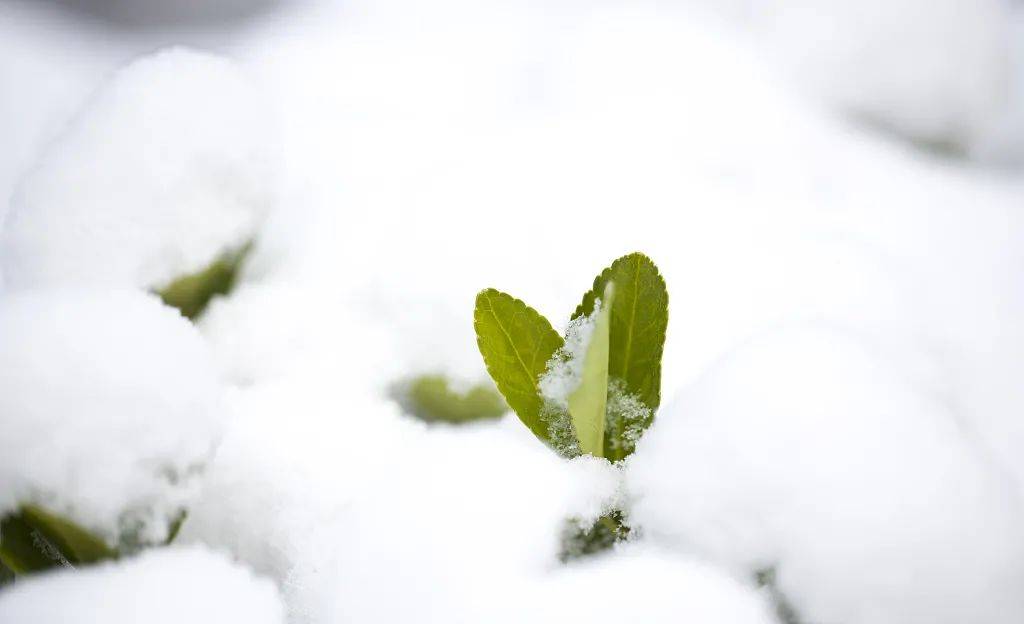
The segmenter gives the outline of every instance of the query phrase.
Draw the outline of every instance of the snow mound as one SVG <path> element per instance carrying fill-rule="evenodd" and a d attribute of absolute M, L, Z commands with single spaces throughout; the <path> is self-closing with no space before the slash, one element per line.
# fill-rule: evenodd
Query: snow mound
<path fill-rule="evenodd" d="M 572 516 L 596 517 L 618 483 L 610 467 L 565 461 L 534 440 L 493 426 L 445 431 L 429 430 L 406 436 L 389 457 L 401 460 L 378 464 L 357 486 L 350 487 L 347 502 L 331 524 L 308 534 L 305 555 L 287 579 L 290 601 L 305 608 L 310 622 L 361 621 L 393 621 L 462 622 L 501 621 L 518 586 L 556 566 L 563 524 Z"/>
<path fill-rule="evenodd" d="M 1019 496 L 1010 478 L 999 471 L 950 403 L 922 387 L 887 354 L 891 346 L 872 348 L 839 330 L 783 329 L 747 344 L 710 371 L 656 420 L 627 467 L 627 495 L 632 499 L 631 520 L 650 540 L 680 550 L 704 553 L 746 575 L 775 567 L 777 584 L 804 621 L 852 624 L 1010 622 L 1024 619 L 1024 598 L 1012 589 L 1024 582 L 1024 532 Z"/>
<path fill-rule="evenodd" d="M 381 472 L 379 466 L 399 457 L 400 439 L 409 430 L 395 427 L 403 424 L 377 401 L 371 403 L 359 398 L 360 392 L 345 384 L 345 391 L 337 392 L 337 378 L 327 383 L 301 375 L 226 392 L 225 403 L 230 414 L 223 439 L 205 477 L 202 495 L 193 506 L 178 538 L 180 542 L 197 541 L 224 548 L 258 572 L 283 582 L 292 568 L 305 559 L 322 556 L 320 550 L 333 550 L 338 538 L 321 534 L 335 532 L 338 512 L 359 486 Z M 307 545 L 309 535 L 316 535 L 320 543 Z M 302 546 L 309 545 L 313 549 L 306 553 Z"/>
<path fill-rule="evenodd" d="M 151 288 L 164 286 L 178 276 L 199 271 L 227 250 L 237 249 L 252 238 L 273 202 L 275 168 L 268 136 L 268 121 L 257 94 L 233 64 L 222 58 L 183 49 L 170 49 L 138 60 L 117 73 L 46 152 L 16 190 L 0 239 L 0 262 L 9 288 L 45 283 L 94 284 Z"/>
<path fill-rule="evenodd" d="M 1011 82 L 1009 4 L 1000 0 L 813 0 L 795 3 L 782 0 L 752 3 L 746 0 L 697 0 L 720 11 L 747 27 L 807 89 L 838 109 L 920 141 L 964 148 L 991 132 L 992 120 L 1008 109 L 1007 93 Z"/>
<path fill-rule="evenodd" d="M 33 623 L 38 624 L 133 624 L 139 622 L 150 624 L 221 624 L 225 622 L 245 622 L 249 624 L 284 624 L 284 610 L 276 590 L 269 581 L 255 577 L 251 572 L 230 562 L 222 556 L 201 548 L 193 547 L 185 549 L 163 549 L 149 552 L 127 561 L 105 564 L 78 570 L 68 570 L 37 576 L 18 582 L 0 594 L 0 623 L 9 624 Z"/>
<path fill-rule="evenodd" d="M 765 599 L 722 572 L 702 563 L 678 560 L 647 547 L 631 545 L 608 555 L 580 562 L 554 572 L 538 581 L 538 595 L 526 609 L 525 617 L 514 621 L 549 622 L 553 623 L 569 621 L 669 623 L 690 622 L 706 624 L 767 624 L 776 622 Z"/>
<path fill-rule="evenodd" d="M 23 292 L 0 297 L 0 482 L 0 516 L 24 502 L 34 502 L 53 512 L 65 514 L 114 543 L 121 539 L 148 542 L 165 539 L 168 525 L 194 495 L 203 466 L 221 433 L 220 393 L 212 358 L 196 330 L 179 314 L 150 295 L 128 291 L 94 292 L 56 290 Z"/>
<path fill-rule="evenodd" d="M 426 427 L 352 388 L 338 394 L 336 383 L 285 378 L 228 393 L 235 417 L 210 469 L 201 501 L 194 506 L 178 540 L 227 546 L 240 560 L 280 582 L 292 622 L 404 621 L 447 622 L 561 622 L 583 618 L 597 622 L 621 622 L 624 618 L 647 622 L 698 621 L 713 624 L 771 623 L 763 599 L 747 586 L 710 567 L 637 545 L 564 568 L 557 560 L 560 536 L 569 518 L 592 521 L 618 501 L 621 472 L 605 461 L 586 456 L 567 462 L 536 441 L 514 416 L 499 422 L 465 427 Z"/>

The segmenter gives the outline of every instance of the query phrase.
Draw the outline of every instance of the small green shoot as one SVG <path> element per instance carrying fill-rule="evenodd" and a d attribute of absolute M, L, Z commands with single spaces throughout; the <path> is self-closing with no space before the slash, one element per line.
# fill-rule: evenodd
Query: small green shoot
<path fill-rule="evenodd" d="M 660 403 L 661 362 L 668 320 L 668 295 L 666 285 L 654 263 L 644 254 L 635 253 L 619 258 L 597 276 L 571 318 L 577 329 L 586 322 L 588 331 L 581 353 L 566 352 L 570 337 L 560 337 L 544 317 L 518 299 L 492 288 L 477 294 L 474 322 L 478 346 L 488 371 L 502 395 L 521 420 L 539 439 L 568 456 L 584 453 L 618 462 L 632 453 L 640 436 L 649 426 Z M 544 377 L 560 366 L 576 372 L 577 378 L 563 405 L 542 391 Z"/>
<path fill-rule="evenodd" d="M 619 258 L 597 276 L 573 314 L 565 338 L 559 336 L 544 317 L 518 299 L 492 288 L 477 294 L 474 322 L 478 346 L 491 378 L 522 422 L 541 440 L 568 458 L 584 453 L 618 462 L 631 455 L 640 436 L 650 425 L 660 404 L 661 362 L 668 321 L 668 295 L 665 283 L 654 263 L 644 254 L 634 253 Z M 567 522 L 560 559 L 564 561 L 605 550 L 630 534 L 621 510 L 611 510 L 589 528 L 572 519 Z"/>

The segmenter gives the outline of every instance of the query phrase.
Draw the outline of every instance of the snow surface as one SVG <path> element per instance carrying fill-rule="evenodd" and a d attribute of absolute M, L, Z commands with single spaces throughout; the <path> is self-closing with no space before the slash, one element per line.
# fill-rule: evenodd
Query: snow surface
<path fill-rule="evenodd" d="M 176 504 L 197 491 L 179 541 L 221 549 L 279 586 L 290 621 L 624 621 L 773 622 L 772 591 L 756 587 L 755 573 L 774 568 L 778 592 L 807 624 L 1016 623 L 1024 620 L 1024 537 L 1022 528 L 1024 370 L 1022 174 L 949 157 L 848 121 L 850 110 L 923 142 L 960 144 L 970 154 L 990 123 L 1014 125 L 994 91 L 1019 92 L 1022 74 L 1000 70 L 1007 7 L 987 2 L 786 2 L 787 18 L 775 24 L 755 15 L 737 26 L 701 15 L 692 3 L 309 0 L 234 25 L 135 32 L 76 22 L 48 7 L 0 2 L 0 83 L 18 98 L 0 98 L 0 135 L 15 138 L 0 163 L 0 194 L 13 193 L 2 261 L 8 287 L 67 280 L 96 291 L 0 294 L 0 331 L 5 376 L 0 425 L 22 427 L 10 446 L 61 444 L 62 437 L 36 435 L 68 419 L 67 400 L 115 407 L 94 423 L 129 427 L 138 441 L 109 448 L 120 464 L 82 463 L 82 484 L 65 481 L 67 463 L 101 451 L 67 442 L 61 455 L 0 457 L 0 482 L 37 476 L 58 508 L 108 531 L 124 506 Z M 414 422 L 386 397 L 390 383 L 413 374 L 441 370 L 470 381 L 484 376 L 472 331 L 472 297 L 488 285 L 513 293 L 553 320 L 567 318 L 602 266 L 635 249 L 657 261 L 672 297 L 660 413 L 626 466 L 558 458 L 513 418 L 463 428 Z M 109 295 L 100 285 L 148 288 L 253 234 L 272 203 L 236 292 L 213 303 L 195 331 L 143 294 Z M 618 504 L 629 515 L 636 541 L 592 560 L 559 563 L 559 535 L 571 518 L 590 519 Z M 180 50 L 130 65 L 72 121 L 69 104 L 125 60 L 167 42 L 202 44 L 233 58 L 258 91 L 242 86 L 235 64 Z M 207 458 L 219 430 L 223 435 L 206 469 L 181 493 L 133 468 L 142 456 L 189 465 Z M 780 76 L 794 59 L 814 64 L 802 92 Z M 210 406 L 223 389 L 223 405 L 169 419 L 190 398 Z M 95 575 L 103 596 L 132 581 Z M 112 480 L 101 493 L 84 486 L 94 473 Z M 166 158 L 146 149 L 151 136 L 166 142 Z M 1011 153 L 1022 144 L 1006 133 L 997 152 Z M 135 86 L 137 99 L 115 97 L 124 80 Z M 281 147 L 273 149 L 268 124 L 280 124 Z"/>
<path fill-rule="evenodd" d="M 45 152 L 15 192 L 0 241 L 0 262 L 9 288 L 62 283 L 152 288 L 165 286 L 175 278 L 202 270 L 224 252 L 239 248 L 252 239 L 273 201 L 275 171 L 267 117 L 258 92 L 224 59 L 183 49 L 171 49 L 140 59 L 117 73 Z"/>
<path fill-rule="evenodd" d="M 0 509 L 5 514 L 23 503 L 36 503 L 55 513 L 64 514 L 116 545 L 119 541 L 159 542 L 166 538 L 168 525 L 195 498 L 200 474 L 211 457 L 222 427 L 223 413 L 212 356 L 197 332 L 184 318 L 152 296 L 128 291 L 40 290 L 0 296 L 0 431 Z"/>
<path fill-rule="evenodd" d="M 800 328 L 773 332 L 738 347 L 662 413 L 637 450 L 628 470 L 632 520 L 643 526 L 648 538 L 684 551 L 697 549 L 749 573 L 774 567 L 778 584 L 807 621 L 876 624 L 887 622 L 1009 622 L 1024 609 L 1024 599 L 1014 589 L 1024 572 L 1024 522 L 1015 484 L 988 456 L 947 403 L 922 388 L 878 346 L 840 328 Z"/>
<path fill-rule="evenodd" d="M 1002 0 L 810 0 L 800 1 L 702 0 L 698 3 L 743 26 L 802 88 L 852 115 L 896 131 L 913 139 L 963 149 L 995 139 L 994 123 L 1009 112 L 1008 89 L 1011 79 L 1011 35 L 1008 29 L 1012 3 Z"/>
<path fill-rule="evenodd" d="M 285 622 L 283 605 L 276 589 L 268 580 L 255 577 L 250 571 L 229 561 L 222 555 L 197 547 L 149 552 L 126 561 L 107 563 L 81 570 L 67 570 L 43 575 L 22 581 L 0 594 L 0 622 L 46 624 L 134 624 L 140 622 L 151 624 L 221 624 L 225 622 L 244 622 L 252 624 L 281 624 Z"/>
<path fill-rule="evenodd" d="M 775 621 L 764 599 L 744 590 L 743 586 L 711 566 L 693 561 L 681 560 L 651 549 L 630 547 L 591 560 L 575 563 L 540 580 L 541 591 L 548 594 L 548 599 L 540 601 L 541 608 L 527 609 L 527 616 L 510 621 L 563 622 L 585 620 L 602 621 L 689 622 L 769 623 Z"/>

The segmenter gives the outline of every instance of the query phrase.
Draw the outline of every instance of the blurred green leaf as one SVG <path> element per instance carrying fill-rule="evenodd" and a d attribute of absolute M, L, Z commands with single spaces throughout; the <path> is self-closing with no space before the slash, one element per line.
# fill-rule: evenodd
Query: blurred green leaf
<path fill-rule="evenodd" d="M 58 546 L 66 555 L 71 563 L 91 563 L 102 560 L 116 557 L 116 552 L 112 549 L 101 539 L 71 521 L 50 513 L 35 505 L 24 505 L 22 509 L 22 514 L 28 523 L 44 534 L 46 539 Z"/>
<path fill-rule="evenodd" d="M 239 268 L 251 249 L 252 243 L 247 243 L 238 250 L 224 254 L 204 269 L 196 273 L 178 278 L 165 287 L 156 292 L 166 304 L 179 309 L 185 317 L 194 320 L 204 311 L 213 297 L 230 293 L 236 282 Z"/>
<path fill-rule="evenodd" d="M 486 289 L 477 295 L 474 316 L 474 323 L 478 346 L 490 375 L 507 402 L 523 422 L 538 438 L 550 444 L 548 426 L 541 416 L 543 401 L 538 386 L 539 377 L 544 374 L 548 360 L 565 342 L 544 317 L 521 301 L 494 289 Z"/>
<path fill-rule="evenodd" d="M 608 283 L 605 287 L 600 309 L 597 312 L 583 359 L 581 376 L 578 387 L 568 396 L 568 409 L 581 452 L 590 454 L 596 457 L 604 457 L 604 445 L 609 364 L 609 320 L 614 298 L 614 284 Z"/>
<path fill-rule="evenodd" d="M 777 570 L 773 567 L 755 571 L 754 576 L 757 586 L 765 592 L 773 605 L 778 621 L 784 624 L 800 624 L 801 620 L 793 605 L 785 595 L 779 590 L 777 582 Z"/>
<path fill-rule="evenodd" d="M 0 524 L 0 561 L 12 572 L 19 575 L 47 569 L 55 566 L 68 564 L 66 557 L 62 562 L 59 550 L 51 544 L 24 519 L 21 512 L 5 518 Z"/>
<path fill-rule="evenodd" d="M 3 564 L 2 559 L 0 559 L 0 589 L 4 586 L 14 582 L 15 578 L 14 572 L 12 571 Z"/>
<path fill-rule="evenodd" d="M 462 393 L 452 389 L 450 381 L 446 376 L 439 374 L 429 374 L 419 376 L 398 385 L 394 391 L 394 396 L 406 412 L 427 422 L 442 422 L 456 424 L 501 417 L 508 409 L 507 404 L 492 384 L 476 384 Z"/>
<path fill-rule="evenodd" d="M 0 560 L 6 568 L 19 575 L 59 566 L 74 566 L 115 558 L 118 554 L 102 540 L 71 521 L 46 511 L 37 505 L 24 505 L 18 512 L 0 520 Z"/>
<path fill-rule="evenodd" d="M 184 523 L 188 516 L 187 510 L 181 510 L 171 522 L 169 526 L 168 535 L 163 545 L 171 545 L 177 537 Z"/>

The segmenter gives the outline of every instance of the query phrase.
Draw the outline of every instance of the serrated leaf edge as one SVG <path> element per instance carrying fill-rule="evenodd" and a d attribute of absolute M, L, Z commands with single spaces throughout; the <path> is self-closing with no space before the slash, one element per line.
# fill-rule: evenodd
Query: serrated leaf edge
<path fill-rule="evenodd" d="M 541 432 L 529 425 L 521 414 L 513 407 L 510 399 L 502 390 L 491 364 L 486 356 L 483 349 L 480 330 L 480 320 L 478 316 L 479 307 L 478 302 L 474 307 L 474 331 L 476 335 L 478 349 L 482 355 L 487 372 L 506 401 L 522 422 L 536 435 L 546 442 L 551 443 L 546 431 Z M 564 345 L 564 339 L 553 327 L 548 319 L 534 308 L 523 301 L 509 294 L 494 288 L 485 288 L 477 293 L 475 301 L 479 302 L 480 298 L 495 296 L 509 298 L 513 304 L 522 306 L 526 312 L 543 321 L 546 326 L 546 332 L 555 337 L 560 344 L 558 348 Z M 493 305 L 491 305 L 491 313 L 515 351 L 518 360 L 530 379 L 535 392 L 543 404 L 543 397 L 541 396 L 537 378 L 526 364 L 515 347 L 514 342 L 501 321 L 493 311 Z"/>

